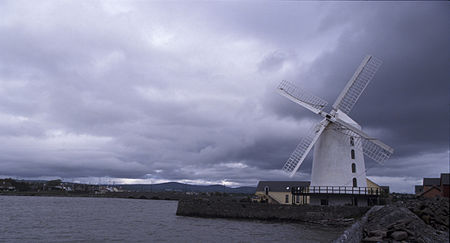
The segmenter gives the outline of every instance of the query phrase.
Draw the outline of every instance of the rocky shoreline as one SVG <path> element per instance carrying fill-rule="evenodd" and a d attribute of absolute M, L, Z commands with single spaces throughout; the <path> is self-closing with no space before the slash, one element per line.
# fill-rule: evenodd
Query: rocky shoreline
<path fill-rule="evenodd" d="M 101 193 L 77 192 L 53 191 L 43 191 L 39 192 L 0 192 L 0 196 L 33 196 L 56 197 L 87 197 L 110 198 L 117 198 L 140 199 L 163 200 L 180 200 L 184 198 L 190 198 L 194 197 L 181 192 L 113 192 Z"/>
<path fill-rule="evenodd" d="M 432 199 L 422 198 L 401 200 L 389 205 L 374 207 L 359 221 L 346 230 L 342 236 L 336 242 L 381 242 L 385 243 L 394 242 L 416 242 L 420 243 L 427 242 L 449 242 L 449 202 L 448 198 L 436 198 Z"/>
<path fill-rule="evenodd" d="M 259 220 L 271 220 L 320 224 L 330 227 L 347 227 L 344 233 L 334 242 L 381 242 L 385 243 L 404 242 L 449 242 L 449 198 L 437 198 L 433 199 L 417 198 L 402 199 L 387 205 L 366 208 L 342 206 L 341 207 L 305 205 L 301 206 L 278 205 L 244 202 L 198 199 L 184 199 L 179 201 L 177 215 L 186 216 Z"/>
<path fill-rule="evenodd" d="M 425 198 L 421 198 L 406 200 L 399 201 L 395 203 L 395 205 L 407 208 L 416 215 L 420 218 L 427 224 L 438 230 L 449 232 L 449 199 L 445 198 L 437 197 L 432 199 Z"/>
<path fill-rule="evenodd" d="M 363 228 L 363 237 L 362 242 L 420 242 L 418 243 L 427 242 L 449 242 L 449 237 L 448 231 L 442 231 L 434 228 L 430 225 L 428 225 L 416 215 L 408 209 L 397 205 L 388 205 L 368 215 L 368 219 Z"/>

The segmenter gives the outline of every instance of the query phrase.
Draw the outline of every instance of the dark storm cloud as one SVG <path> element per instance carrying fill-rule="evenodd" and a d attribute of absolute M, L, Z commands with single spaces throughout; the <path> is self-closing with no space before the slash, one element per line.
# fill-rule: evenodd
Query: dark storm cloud
<path fill-rule="evenodd" d="M 349 39 L 341 41 L 337 49 L 341 52 L 334 56 L 324 56 L 318 65 L 330 66 L 346 57 L 345 53 L 368 50 L 375 55 L 379 56 L 384 62 L 373 83 L 369 86 L 352 112 L 352 117 L 367 129 L 382 129 L 381 135 L 386 143 L 391 144 L 397 149 L 393 159 L 436 152 L 446 153 L 448 149 L 448 135 L 442 131 L 448 130 L 448 120 L 445 112 L 448 96 L 448 78 L 450 74 L 446 64 L 449 57 L 448 47 L 449 35 L 439 34 L 449 19 L 448 15 L 444 15 L 445 7 L 438 7 L 420 6 L 424 9 L 413 8 L 408 10 L 408 14 L 400 18 L 404 8 L 396 7 L 383 11 L 382 15 L 378 16 L 379 23 L 370 22 L 364 26 L 366 34 L 362 40 L 354 41 Z M 336 70 L 335 75 L 341 71 Z"/>
<path fill-rule="evenodd" d="M 392 183 L 394 190 L 410 190 L 399 186 L 402 180 L 415 181 L 424 176 L 434 176 L 448 168 L 448 120 L 447 113 L 449 71 L 446 65 L 449 59 L 448 5 L 440 3 L 320 3 L 275 2 L 265 4 L 245 3 L 187 3 L 99 2 L 91 3 L 59 2 L 44 2 L 38 6 L 30 6 L 29 2 L 12 1 L 3 3 L 0 11 L 0 76 L 0 141 L 5 145 L 0 148 L 0 175 L 27 177 L 59 177 L 89 180 L 99 177 L 119 178 L 127 183 L 137 179 L 148 182 L 174 180 L 195 183 L 220 183 L 232 185 L 254 185 L 257 180 L 287 179 L 280 169 L 307 129 L 320 119 L 313 114 L 274 92 L 279 81 L 286 79 L 332 104 L 365 55 L 373 54 L 385 62 L 350 115 L 370 134 L 379 138 L 396 149 L 395 156 L 382 167 L 368 160 L 368 175 L 376 177 L 379 182 Z M 311 165 L 310 155 L 295 179 L 308 179 Z"/>
<path fill-rule="evenodd" d="M 390 8 L 376 7 L 367 19 L 350 20 L 354 26 L 342 34 L 335 52 L 323 55 L 314 62 L 312 68 L 299 75 L 298 79 L 324 83 L 321 94 L 315 94 L 325 98 L 332 104 L 366 53 L 373 54 L 384 61 L 374 80 L 368 87 L 351 113 L 352 117 L 375 136 L 394 147 L 396 151 L 392 159 L 383 167 L 378 167 L 370 160 L 368 175 L 379 176 L 435 176 L 448 170 L 448 134 L 444 131 L 448 130 L 447 108 L 449 71 L 448 66 L 449 55 L 448 48 L 449 34 L 443 30 L 450 17 L 443 12 L 448 10 L 447 6 L 438 5 L 414 4 L 414 7 L 405 9 L 404 5 Z M 274 100 L 273 110 L 282 116 L 291 115 L 292 111 L 286 109 L 285 105 Z M 434 163 L 434 168 L 423 164 Z M 422 156 L 429 153 L 439 155 L 429 156 Z"/>

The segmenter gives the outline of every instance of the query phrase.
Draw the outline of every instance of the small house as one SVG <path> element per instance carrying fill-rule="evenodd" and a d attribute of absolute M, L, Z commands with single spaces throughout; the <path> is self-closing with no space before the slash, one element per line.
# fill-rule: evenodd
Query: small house
<path fill-rule="evenodd" d="M 440 178 L 423 178 L 423 185 L 416 185 L 415 187 L 415 191 L 416 195 L 428 198 L 431 198 L 439 196 L 442 197 L 450 197 L 449 194 L 449 188 L 450 174 L 448 173 L 441 173 L 441 174 Z"/>
<path fill-rule="evenodd" d="M 440 180 L 441 188 L 441 196 L 449 198 L 450 197 L 449 193 L 450 189 L 450 173 L 442 173 L 441 176 Z"/>
<path fill-rule="evenodd" d="M 306 191 L 310 184 L 310 182 L 306 181 L 260 181 L 257 186 L 255 196 L 257 196 L 257 201 L 275 204 L 292 204 L 296 205 L 305 204 L 309 204 L 309 196 L 301 193 Z"/>
<path fill-rule="evenodd" d="M 365 206 L 375 205 L 379 203 L 379 196 L 385 193 L 389 193 L 389 187 L 382 187 L 367 178 L 367 187 L 328 186 L 310 186 L 310 181 L 260 181 L 258 184 L 255 195 L 257 199 L 255 201 L 278 204 L 295 205 L 311 204 L 312 205 L 342 205 Z"/>
<path fill-rule="evenodd" d="M 424 192 L 428 190 L 433 187 L 440 187 L 440 178 L 423 178 L 423 190 Z"/>

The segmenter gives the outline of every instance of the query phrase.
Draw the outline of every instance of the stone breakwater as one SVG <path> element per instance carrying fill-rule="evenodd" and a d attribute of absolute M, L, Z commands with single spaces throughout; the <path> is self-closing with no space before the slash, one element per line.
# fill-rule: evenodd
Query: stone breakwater
<path fill-rule="evenodd" d="M 333 243 L 360 243 L 363 238 L 363 229 L 365 225 L 366 225 L 368 220 L 368 216 L 379 210 L 382 206 L 374 206 L 362 217 L 356 222 L 347 229 L 344 232 L 341 236 L 336 239 Z"/>
<path fill-rule="evenodd" d="M 343 226 L 352 224 L 355 220 L 363 215 L 370 208 L 366 207 L 336 206 L 321 206 L 305 205 L 299 206 L 266 204 L 243 202 L 219 201 L 200 199 L 186 199 L 179 201 L 176 214 L 180 216 L 194 216 L 199 217 L 222 218 L 254 219 L 261 220 L 281 220 L 299 222 L 304 222 Z"/>
<path fill-rule="evenodd" d="M 406 200 L 400 201 L 395 203 L 395 205 L 407 208 L 414 213 L 420 218 L 427 224 L 438 230 L 449 232 L 449 216 L 450 218 L 449 209 L 449 199 L 447 198 L 437 197 L 432 199 L 424 198 L 419 198 L 412 200 Z"/>
<path fill-rule="evenodd" d="M 376 206 L 371 209 L 359 220 L 346 230 L 335 242 L 347 242 L 351 243 L 364 242 L 449 242 L 449 227 L 448 223 L 449 209 L 449 200 L 445 198 L 425 199 L 427 198 L 417 198 L 419 199 L 403 200 L 390 205 L 382 206 Z"/>
<path fill-rule="evenodd" d="M 430 225 L 428 225 L 420 218 L 408 209 L 406 208 L 394 205 L 387 205 L 375 212 L 368 215 L 368 219 L 363 228 L 363 237 L 362 242 L 397 242 L 401 241 L 410 242 L 418 242 L 422 243 L 429 242 L 449 242 L 449 236 L 448 232 L 442 231 L 434 228 Z"/>
<path fill-rule="evenodd" d="M 448 198 L 424 199 L 403 200 L 390 205 L 380 206 L 375 206 L 371 208 L 351 207 L 342 206 L 338 207 L 305 205 L 299 206 L 265 204 L 244 202 L 203 199 L 184 199 L 179 201 L 177 215 L 218 218 L 256 219 L 261 220 L 278 220 L 296 222 L 306 222 L 349 227 L 334 242 L 347 242 L 351 243 L 364 242 L 417 242 L 421 243 L 428 242 L 449 242 L 449 226 L 448 222 L 449 210 L 449 202 Z"/>

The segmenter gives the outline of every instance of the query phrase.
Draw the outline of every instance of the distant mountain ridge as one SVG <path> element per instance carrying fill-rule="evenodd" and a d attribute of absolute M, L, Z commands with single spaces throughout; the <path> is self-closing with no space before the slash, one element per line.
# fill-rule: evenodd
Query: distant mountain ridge
<path fill-rule="evenodd" d="M 119 186 L 126 190 L 137 191 L 151 191 L 155 192 L 168 191 L 191 192 L 212 192 L 233 193 L 237 193 L 254 194 L 256 190 L 256 187 L 240 187 L 234 188 L 228 187 L 221 185 L 193 185 L 175 182 L 167 182 L 169 183 L 151 184 L 116 184 L 116 186 Z"/>

